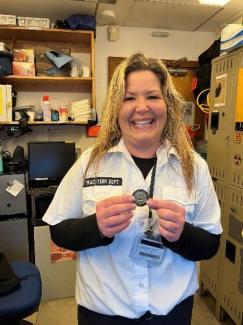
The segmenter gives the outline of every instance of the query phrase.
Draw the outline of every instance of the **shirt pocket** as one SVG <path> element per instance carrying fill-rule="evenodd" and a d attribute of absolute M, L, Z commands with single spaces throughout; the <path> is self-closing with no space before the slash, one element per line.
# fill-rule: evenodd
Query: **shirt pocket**
<path fill-rule="evenodd" d="M 87 216 L 96 213 L 96 203 L 100 201 L 110 197 L 115 196 L 123 195 L 123 186 L 99 185 L 101 186 L 96 186 L 84 187 L 83 190 L 83 208 L 84 216 Z"/>
<path fill-rule="evenodd" d="M 188 222 L 192 223 L 194 219 L 194 213 L 197 203 L 196 193 L 193 189 L 191 193 L 188 192 L 187 188 L 183 187 L 178 187 L 168 186 L 162 188 L 162 199 L 166 200 L 170 200 L 182 205 L 185 208 L 186 212 L 185 218 Z"/>

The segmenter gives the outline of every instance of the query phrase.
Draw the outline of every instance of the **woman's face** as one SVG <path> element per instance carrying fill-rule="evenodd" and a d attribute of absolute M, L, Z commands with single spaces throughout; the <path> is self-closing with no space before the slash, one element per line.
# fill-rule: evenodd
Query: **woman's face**
<path fill-rule="evenodd" d="M 132 155 L 144 158 L 153 157 L 161 142 L 161 134 L 165 126 L 167 118 L 167 108 L 162 93 L 159 80 L 156 74 L 148 70 L 140 70 L 131 73 L 128 75 L 124 99 L 119 112 L 119 124 L 124 142 L 128 150 Z"/>

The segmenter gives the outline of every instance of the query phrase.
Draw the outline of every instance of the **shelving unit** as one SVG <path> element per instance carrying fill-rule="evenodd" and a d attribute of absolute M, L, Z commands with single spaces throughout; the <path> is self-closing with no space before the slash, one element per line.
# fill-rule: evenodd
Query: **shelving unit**
<path fill-rule="evenodd" d="M 71 54 L 75 53 L 83 57 L 90 70 L 90 77 L 61 77 L 39 76 L 30 77 L 28 76 L 12 76 L 0 77 L 0 83 L 5 84 L 12 84 L 13 90 L 20 91 L 34 91 L 73 92 L 88 93 L 90 96 L 91 107 L 95 107 L 96 102 L 95 93 L 95 80 L 94 57 L 94 31 L 70 30 L 52 29 L 36 30 L 19 27 L 0 27 L 0 41 L 5 43 L 10 49 L 17 48 L 35 48 L 39 47 L 60 48 L 70 48 Z M 30 125 L 41 124 L 57 124 L 60 122 L 40 122 L 31 122 Z M 82 124 L 82 120 L 77 123 L 73 122 L 66 122 L 65 124 Z M 0 124 L 10 124 L 6 122 L 0 122 Z"/>
<path fill-rule="evenodd" d="M 36 49 L 42 47 L 57 49 L 70 49 L 71 55 L 81 59 L 81 63 L 87 65 L 90 71 L 90 77 L 80 77 L 18 76 L 12 75 L 4 77 L 0 77 L 0 83 L 5 84 L 11 84 L 13 89 L 19 93 L 19 102 L 21 106 L 21 96 L 32 104 L 37 97 L 36 101 L 40 101 L 42 94 L 54 93 L 59 101 L 58 103 L 66 97 L 77 100 L 85 98 L 89 98 L 91 107 L 96 108 L 95 87 L 94 46 L 94 32 L 90 31 L 78 31 L 49 29 L 43 30 L 31 30 L 19 27 L 0 27 L 0 42 L 4 42 L 10 48 L 31 48 Z M 45 194 L 41 191 L 34 193 L 27 186 L 28 212 L 27 220 L 16 222 L 13 227 L 11 222 L 6 225 L 12 233 L 17 230 L 16 225 L 20 228 L 22 237 L 21 246 L 19 243 L 19 251 L 24 249 L 24 234 L 25 227 L 29 232 L 28 252 L 30 261 L 35 263 L 40 270 L 43 281 L 43 290 L 42 299 L 52 299 L 61 298 L 73 295 L 75 284 L 75 261 L 63 261 L 56 263 L 50 263 L 50 252 L 51 240 L 48 226 L 43 224 L 41 219 L 53 196 L 52 188 L 47 188 Z M 56 135 L 60 139 L 77 143 L 76 150 L 81 151 L 80 143 L 78 138 L 84 126 L 95 124 L 95 121 L 78 120 L 80 121 L 53 121 L 49 122 L 43 121 L 28 121 L 29 129 L 35 130 L 34 139 L 41 141 L 46 139 L 46 135 L 51 142 Z M 6 149 L 11 152 L 11 146 L 15 146 L 15 134 L 19 135 L 22 127 L 18 121 L 0 121 L 0 129 L 5 134 L 2 142 L 6 142 Z M 31 136 L 16 143 L 25 149 L 28 141 L 33 141 Z M 67 272 L 69 275 L 68 280 L 64 279 Z M 9 250 L 13 247 L 7 242 Z M 64 94 L 55 94 L 57 91 Z M 55 277 L 58 273 L 62 276 Z M 18 235 L 16 238 L 18 245 Z M 44 136 L 42 139 L 42 130 Z"/>

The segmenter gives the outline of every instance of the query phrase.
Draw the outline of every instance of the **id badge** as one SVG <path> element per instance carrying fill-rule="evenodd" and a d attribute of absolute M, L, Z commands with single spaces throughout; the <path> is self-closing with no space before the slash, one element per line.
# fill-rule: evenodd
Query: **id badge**
<path fill-rule="evenodd" d="M 149 238 L 145 235 L 141 236 L 137 236 L 134 241 L 129 255 L 132 260 L 137 264 L 146 267 L 152 267 L 159 266 L 162 262 L 163 257 L 165 252 L 163 244 L 161 240 L 162 239 L 157 239 Z"/>

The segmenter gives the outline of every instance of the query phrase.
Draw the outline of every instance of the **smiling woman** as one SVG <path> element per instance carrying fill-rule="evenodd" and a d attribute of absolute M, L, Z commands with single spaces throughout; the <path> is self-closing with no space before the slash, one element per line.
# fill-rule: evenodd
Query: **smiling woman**
<path fill-rule="evenodd" d="M 217 252 L 221 230 L 219 205 L 210 175 L 205 161 L 193 151 L 182 117 L 185 103 L 175 89 L 165 65 L 158 59 L 145 57 L 142 53 L 136 53 L 122 62 L 115 71 L 111 80 L 103 110 L 101 127 L 96 143 L 84 152 L 62 181 L 43 219 L 49 224 L 52 239 L 58 246 L 77 251 L 77 275 L 76 300 L 78 304 L 78 325 L 92 324 L 123 325 L 140 324 L 189 325 L 191 321 L 193 297 L 198 287 L 196 261 L 210 258 Z"/>
<path fill-rule="evenodd" d="M 159 79 L 153 72 L 145 70 L 146 71 L 136 71 L 129 74 L 126 81 L 126 89 L 123 102 L 119 114 L 119 123 L 123 139 L 129 152 L 135 156 L 143 158 L 149 158 L 154 157 L 156 151 L 159 147 L 161 143 L 161 135 L 166 123 L 167 115 L 167 108 L 162 93 Z"/>

